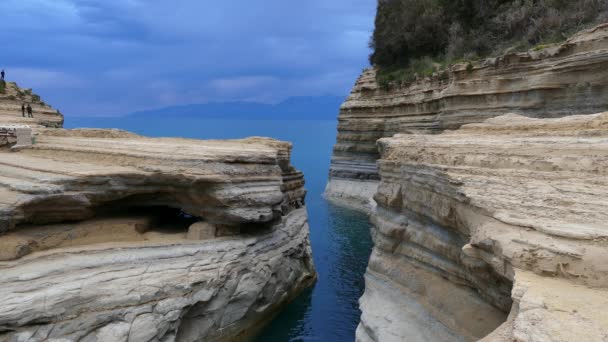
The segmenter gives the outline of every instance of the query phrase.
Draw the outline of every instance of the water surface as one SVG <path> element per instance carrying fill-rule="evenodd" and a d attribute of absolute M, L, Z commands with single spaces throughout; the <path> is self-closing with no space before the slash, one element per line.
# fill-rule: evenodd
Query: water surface
<path fill-rule="evenodd" d="M 324 200 L 321 196 L 327 180 L 332 147 L 336 136 L 336 121 L 253 120 L 153 119 L 147 120 L 132 118 L 66 118 L 66 128 L 85 127 L 108 128 L 120 128 L 144 135 L 158 137 L 180 137 L 202 139 L 221 139 L 242 138 L 250 136 L 266 136 L 293 142 L 294 146 L 292 157 L 293 165 L 304 172 L 308 190 L 307 203 L 311 232 L 311 240 L 314 261 L 319 275 L 318 281 L 314 287 L 304 293 L 288 306 L 260 334 L 257 341 L 354 341 L 356 327 L 359 320 L 358 298 L 362 295 L 364 286 L 363 276 L 372 247 L 367 215 L 335 206 Z"/>

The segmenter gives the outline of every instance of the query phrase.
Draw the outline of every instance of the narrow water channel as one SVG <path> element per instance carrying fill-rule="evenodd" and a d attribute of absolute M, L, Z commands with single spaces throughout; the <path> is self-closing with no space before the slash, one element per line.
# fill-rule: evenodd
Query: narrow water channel
<path fill-rule="evenodd" d="M 66 122 L 66 128 L 86 127 L 103 128 L 118 128 L 153 137 L 182 137 L 200 139 L 226 139 L 253 136 L 267 136 L 295 143 L 291 162 L 305 174 L 308 192 L 307 201 L 314 261 L 320 278 L 313 289 L 306 291 L 287 307 L 262 331 L 257 340 L 261 342 L 308 341 L 354 342 L 356 327 L 359 321 L 358 299 L 362 295 L 364 287 L 363 277 L 372 247 L 369 222 L 366 215 L 330 204 L 321 197 L 327 180 L 332 148 L 336 138 L 336 121 L 325 121 L 219 120 L 181 119 L 173 122 L 170 118 L 145 120 L 132 118 L 69 118 Z"/>
<path fill-rule="evenodd" d="M 280 314 L 258 337 L 258 342 L 275 341 L 347 341 L 351 342 L 355 340 L 355 332 L 360 316 L 357 299 L 363 294 L 364 284 L 363 277 L 372 246 L 369 230 L 369 222 L 367 216 L 358 212 L 338 207 L 322 200 L 308 204 L 311 228 L 311 240 L 314 258 L 319 276 L 316 286 L 299 297 Z"/>

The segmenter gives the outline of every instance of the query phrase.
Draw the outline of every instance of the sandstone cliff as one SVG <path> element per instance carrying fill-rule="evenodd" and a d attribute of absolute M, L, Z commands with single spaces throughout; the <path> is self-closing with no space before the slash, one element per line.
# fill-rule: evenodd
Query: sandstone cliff
<path fill-rule="evenodd" d="M 152 139 L 117 130 L 77 130 L 49 129 L 37 127 L 35 144 L 17 151 L 0 148 L 0 341 L 225 341 L 252 333 L 284 304 L 313 282 L 316 276 L 310 250 L 303 175 L 290 164 L 291 144 L 264 138 L 229 141 L 200 141 L 181 139 Z"/>
<path fill-rule="evenodd" d="M 372 217 L 375 247 L 366 276 L 366 292 L 361 300 L 362 318 L 357 334 L 358 341 L 429 341 L 476 340 L 487 336 L 485 341 L 608 341 L 608 317 L 605 310 L 608 299 L 608 113 L 556 119 L 531 119 L 516 115 L 506 115 L 437 135 L 398 135 L 380 140 L 379 172 L 382 180 L 375 196 L 377 207 Z"/>
<path fill-rule="evenodd" d="M 375 144 L 378 139 L 400 133 L 428 133 L 433 134 L 508 113 L 514 113 L 533 118 L 551 118 L 577 114 L 589 114 L 608 110 L 608 23 L 577 35 L 563 44 L 530 51 L 526 53 L 513 53 L 477 62 L 457 64 L 444 71 L 405 85 L 392 84 L 388 89 L 377 86 L 374 69 L 366 70 L 357 82 L 351 94 L 342 107 L 339 118 L 338 136 L 333 155 L 329 181 L 326 193 L 327 197 L 369 210 L 373 205 L 371 199 L 376 190 L 379 178 L 376 161 L 380 158 Z"/>
<path fill-rule="evenodd" d="M 33 93 L 31 89 L 26 89 L 20 88 L 15 82 L 5 82 L 4 86 L 0 86 L 0 122 L 4 125 L 27 125 L 31 127 L 53 127 L 58 128 L 63 127 L 64 120 L 63 115 L 41 100 L 39 96 Z M 33 110 L 33 114 L 34 118 L 27 118 L 27 112 L 23 118 L 21 109 L 22 103 L 26 105 L 30 104 Z"/>
<path fill-rule="evenodd" d="M 341 111 L 326 197 L 370 212 L 375 245 L 366 274 L 366 291 L 360 302 L 362 314 L 356 340 L 362 341 L 608 341 L 608 323 L 605 308 L 608 296 L 608 112 L 608 23 L 576 35 L 563 44 L 452 66 L 447 70 L 413 82 L 379 87 L 374 69 L 364 71 Z"/>

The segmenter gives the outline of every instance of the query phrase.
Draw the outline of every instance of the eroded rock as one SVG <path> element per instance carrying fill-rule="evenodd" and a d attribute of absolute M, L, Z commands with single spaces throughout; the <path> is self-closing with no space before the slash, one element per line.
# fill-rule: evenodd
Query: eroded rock
<path fill-rule="evenodd" d="M 354 207 L 371 210 L 375 204 L 371 199 L 379 182 L 379 175 L 375 162 L 381 157 L 375 143 L 380 138 L 413 133 L 436 134 L 448 129 L 456 129 L 465 124 L 480 122 L 492 117 L 513 113 L 533 118 L 553 118 L 571 115 L 592 114 L 608 110 L 608 25 L 601 25 L 591 30 L 580 33 L 563 44 L 541 50 L 522 53 L 513 53 L 473 63 L 473 68 L 468 70 L 466 63 L 454 65 L 442 73 L 419 79 L 412 83 L 383 88 L 376 83 L 375 70 L 371 69 L 364 71 L 340 111 L 337 140 L 332 157 L 329 183 L 326 190 L 326 197 Z"/>
<path fill-rule="evenodd" d="M 215 226 L 207 222 L 198 222 L 191 225 L 188 230 L 187 238 L 190 240 L 206 240 L 215 238 L 217 229 Z"/>
<path fill-rule="evenodd" d="M 36 144 L 18 152 L 0 151 L 0 341 L 224 341 L 246 336 L 302 290 L 311 285 L 316 277 L 310 250 L 303 175 L 290 165 L 290 144 L 265 138 L 225 141 L 199 141 L 183 139 L 150 139 L 122 131 L 45 129 L 36 127 Z"/>
<path fill-rule="evenodd" d="M 357 337 L 360 341 L 378 341 L 477 340 L 485 337 L 484 341 L 603 341 L 608 339 L 608 327 L 604 308 L 608 303 L 608 136 L 608 112 L 555 119 L 533 119 L 513 114 L 501 116 L 437 135 L 405 134 L 379 140 L 381 155 L 378 165 L 382 180 L 375 198 L 377 205 L 372 217 L 375 246 L 366 276 L 366 292 L 361 300 L 362 318 Z M 390 308 L 386 312 L 381 309 L 382 302 Z"/>

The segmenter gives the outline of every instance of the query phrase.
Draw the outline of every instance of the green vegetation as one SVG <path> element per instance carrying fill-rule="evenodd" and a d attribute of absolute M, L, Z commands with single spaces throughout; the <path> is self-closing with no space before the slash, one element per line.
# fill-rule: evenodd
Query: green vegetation
<path fill-rule="evenodd" d="M 474 68 L 472 63 L 468 62 L 470 63 L 467 63 L 467 67 L 466 68 L 467 72 L 469 72 L 469 73 L 473 71 Z"/>
<path fill-rule="evenodd" d="M 369 61 L 379 69 L 378 79 L 381 84 L 405 82 L 413 80 L 416 74 L 421 75 L 431 74 L 439 66 L 445 66 L 460 60 L 468 61 L 502 53 L 508 50 L 522 51 L 533 48 L 540 49 L 565 40 L 569 36 L 580 30 L 608 20 L 608 0 L 581 0 L 577 1 L 565 0 L 380 0 L 378 6 L 375 29 L 370 45 L 373 50 Z M 467 65 L 467 70 L 472 71 L 473 66 Z"/>
<path fill-rule="evenodd" d="M 5 94 L 6 92 L 6 82 L 4 80 L 0 80 L 0 94 Z"/>
<path fill-rule="evenodd" d="M 531 50 L 535 51 L 539 51 L 556 45 L 560 42 L 557 43 L 552 43 L 554 44 L 549 43 L 543 44 L 539 44 L 533 47 Z"/>
<path fill-rule="evenodd" d="M 422 58 L 412 59 L 407 66 L 401 66 L 397 65 L 389 67 L 383 67 L 379 68 L 376 76 L 378 84 L 384 89 L 388 89 L 393 85 L 400 86 L 408 84 L 412 82 L 418 77 L 425 77 L 433 75 L 435 73 L 441 74 L 448 66 L 460 63 L 466 63 L 466 68 L 467 72 L 472 72 L 474 68 L 473 63 L 472 65 L 473 60 L 457 59 L 459 60 L 434 60 L 429 57 L 424 57 Z"/>
<path fill-rule="evenodd" d="M 413 82 L 417 76 L 430 76 L 437 69 L 430 58 L 424 58 L 422 59 L 412 60 L 410 64 L 406 67 L 395 66 L 380 69 L 377 74 L 377 80 L 381 87 L 386 88 L 390 87 L 391 84 L 399 84 Z"/>
<path fill-rule="evenodd" d="M 31 94 L 32 102 L 36 103 L 40 103 L 41 101 L 41 100 L 40 96 L 36 94 L 32 94 L 32 96 Z"/>

